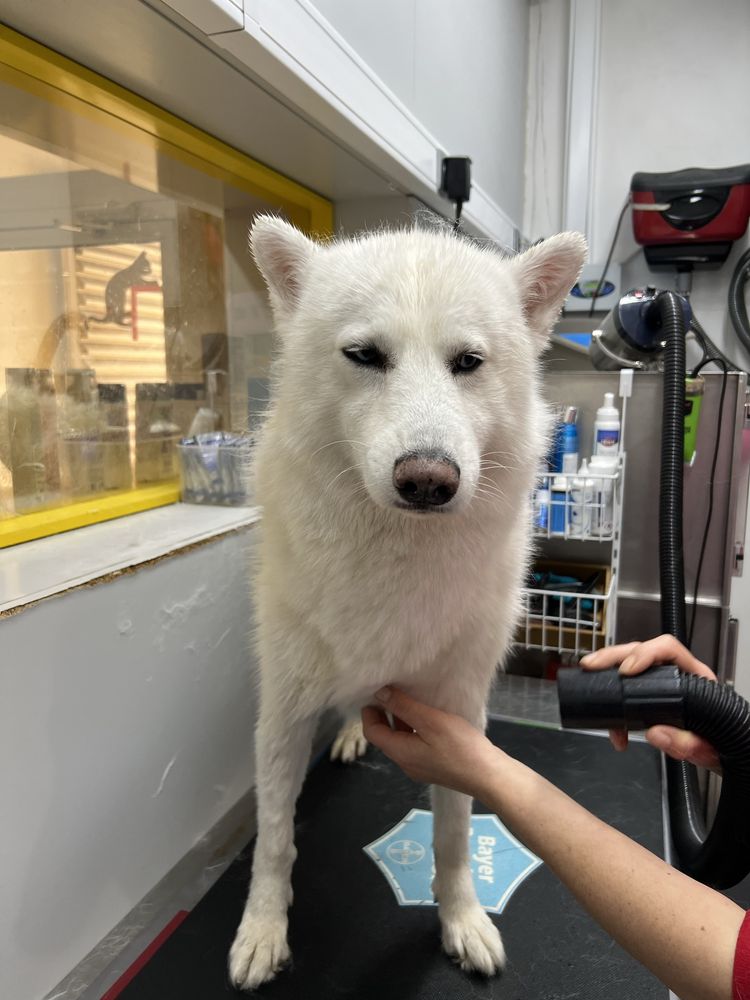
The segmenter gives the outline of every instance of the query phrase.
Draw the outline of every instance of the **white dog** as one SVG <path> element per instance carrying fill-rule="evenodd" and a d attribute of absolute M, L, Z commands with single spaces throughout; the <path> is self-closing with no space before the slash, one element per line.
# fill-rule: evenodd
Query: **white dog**
<path fill-rule="evenodd" d="M 250 893 L 229 957 L 232 982 L 250 990 L 272 977 L 288 958 L 287 909 L 292 900 L 293 818 L 317 719 L 322 709 L 335 705 L 349 720 L 333 751 L 347 759 L 365 750 L 357 714 L 383 684 L 394 683 L 422 700 L 484 726 L 486 702 L 493 675 L 512 639 L 529 555 L 529 496 L 547 444 L 548 414 L 538 389 L 538 356 L 584 261 L 585 243 L 580 234 L 562 233 L 511 259 L 445 230 L 386 232 L 319 245 L 276 217 L 260 217 L 251 231 L 251 249 L 268 286 L 280 343 L 272 405 L 257 448 L 256 491 L 264 512 L 256 599 L 262 701 L 257 729 L 258 834 Z M 476 898 L 468 864 L 469 799 L 460 793 L 433 787 L 435 882 L 444 949 L 465 968 L 493 975 L 505 961 L 500 934 Z"/>

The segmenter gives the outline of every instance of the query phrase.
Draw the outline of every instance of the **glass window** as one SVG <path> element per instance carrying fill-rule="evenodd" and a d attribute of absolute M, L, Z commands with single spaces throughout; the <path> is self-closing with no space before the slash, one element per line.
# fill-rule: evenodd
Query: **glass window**
<path fill-rule="evenodd" d="M 0 546 L 178 499 L 176 443 L 184 436 L 211 430 L 251 430 L 267 400 L 271 321 L 261 279 L 246 248 L 250 218 L 260 210 L 282 214 L 305 230 L 329 231 L 331 205 L 312 193 L 106 81 L 4 29 L 0 41 L 0 385 Z"/>

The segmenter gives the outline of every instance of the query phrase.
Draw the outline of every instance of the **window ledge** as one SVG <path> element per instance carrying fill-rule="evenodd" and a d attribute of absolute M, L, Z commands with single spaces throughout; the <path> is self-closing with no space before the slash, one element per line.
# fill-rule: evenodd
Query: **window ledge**
<path fill-rule="evenodd" d="M 260 519 L 260 509 L 256 507 L 231 508 L 193 505 L 178 503 L 25 543 L 0 550 L 0 614 L 10 613 L 32 603 L 90 582 L 180 551 L 226 533 L 249 527 Z"/>

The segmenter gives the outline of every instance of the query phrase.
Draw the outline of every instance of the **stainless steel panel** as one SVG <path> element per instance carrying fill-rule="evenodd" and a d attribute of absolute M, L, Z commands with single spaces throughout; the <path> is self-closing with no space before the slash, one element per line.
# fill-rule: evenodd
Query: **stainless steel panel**
<path fill-rule="evenodd" d="M 644 638 L 660 631 L 658 602 L 659 586 L 658 538 L 659 476 L 662 417 L 662 377 L 656 373 L 635 373 L 632 398 L 628 400 L 624 445 L 628 455 L 624 488 L 624 508 L 619 573 L 618 639 Z M 742 373 L 729 374 L 721 418 L 721 438 L 715 480 L 713 514 L 701 576 L 698 617 L 696 625 L 696 654 L 716 664 L 725 644 L 726 611 L 728 607 L 736 533 L 734 521 L 738 510 L 739 479 L 734 473 L 742 445 L 746 376 Z M 688 597 L 692 595 L 708 505 L 708 486 L 716 437 L 722 374 L 705 373 L 706 385 L 698 433 L 696 460 L 691 468 L 685 468 L 684 521 L 685 577 Z M 590 455 L 595 415 L 606 391 L 618 392 L 619 375 L 610 373 L 548 371 L 544 382 L 550 402 L 576 404 L 580 409 L 580 457 Z M 581 547 L 574 556 L 571 542 L 564 543 L 567 558 L 608 562 L 608 545 L 601 542 L 601 555 Z"/>
<path fill-rule="evenodd" d="M 650 597 L 622 596 L 618 597 L 617 642 L 640 641 L 658 635 L 662 632 L 660 606 L 658 594 Z M 726 645 L 726 622 L 728 618 L 728 609 L 721 607 L 704 607 L 701 610 L 700 624 L 696 628 L 692 649 L 695 655 L 722 674 L 722 679 L 731 679 L 729 675 L 725 678 L 722 663 L 731 669 L 730 665 L 725 663 L 722 652 Z"/>

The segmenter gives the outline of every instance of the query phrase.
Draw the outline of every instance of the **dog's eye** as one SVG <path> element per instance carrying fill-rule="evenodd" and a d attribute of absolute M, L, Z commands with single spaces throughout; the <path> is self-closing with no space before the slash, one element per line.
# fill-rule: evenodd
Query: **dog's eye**
<path fill-rule="evenodd" d="M 469 373 L 477 369 L 483 362 L 483 358 L 478 355 L 471 353 L 463 353 L 455 358 L 452 363 L 452 372 L 455 374 L 462 374 Z"/>
<path fill-rule="evenodd" d="M 355 348 L 343 349 L 344 355 L 355 363 L 364 366 L 385 369 L 389 363 L 386 355 L 378 349 L 374 347 L 363 347 L 361 348 Z"/>

